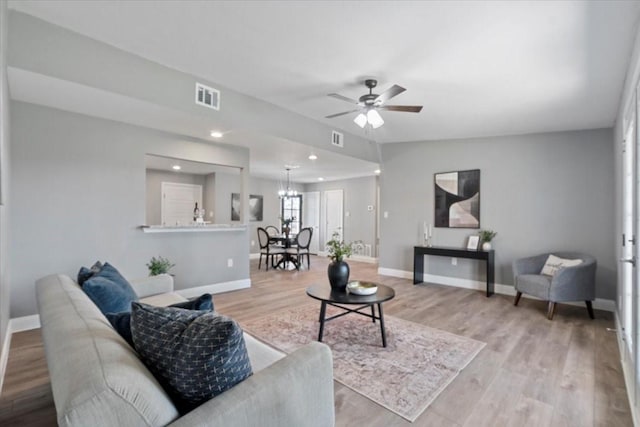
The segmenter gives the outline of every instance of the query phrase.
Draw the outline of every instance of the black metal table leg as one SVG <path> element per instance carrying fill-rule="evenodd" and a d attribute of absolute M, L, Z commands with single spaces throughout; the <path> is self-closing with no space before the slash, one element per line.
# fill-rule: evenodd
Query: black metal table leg
<path fill-rule="evenodd" d="M 318 341 L 322 342 L 325 315 L 326 311 L 326 304 L 328 304 L 324 301 L 321 302 L 321 307 L 319 320 L 320 324 L 319 330 Z"/>
<path fill-rule="evenodd" d="M 375 323 L 375 305 L 373 304 L 372 303 L 371 308 L 372 322 Z"/>
<path fill-rule="evenodd" d="M 383 313 L 381 305 L 381 303 L 377 303 L 378 307 L 379 317 L 381 329 L 382 337 L 383 347 L 387 348 L 386 337 L 384 322 Z"/>

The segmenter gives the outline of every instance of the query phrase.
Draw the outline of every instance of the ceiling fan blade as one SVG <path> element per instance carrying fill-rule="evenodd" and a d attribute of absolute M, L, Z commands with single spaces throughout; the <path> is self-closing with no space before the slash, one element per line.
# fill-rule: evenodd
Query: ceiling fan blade
<path fill-rule="evenodd" d="M 384 106 L 384 105 L 380 107 L 377 109 L 390 111 L 409 112 L 418 113 L 422 110 L 423 106 L 412 106 L 392 105 L 388 105 Z"/>
<path fill-rule="evenodd" d="M 348 102 L 354 104 L 358 104 L 358 101 L 355 100 L 338 94 L 336 93 L 331 93 L 327 95 L 327 96 L 331 97 Z"/>
<path fill-rule="evenodd" d="M 359 111 L 361 110 L 359 109 L 354 109 L 354 110 L 343 112 L 326 116 L 324 117 L 327 118 L 333 118 L 344 115 Z"/>
<path fill-rule="evenodd" d="M 403 92 L 407 89 L 397 85 L 393 85 L 393 86 L 378 96 L 375 100 L 376 103 L 379 104 L 383 103 Z"/>

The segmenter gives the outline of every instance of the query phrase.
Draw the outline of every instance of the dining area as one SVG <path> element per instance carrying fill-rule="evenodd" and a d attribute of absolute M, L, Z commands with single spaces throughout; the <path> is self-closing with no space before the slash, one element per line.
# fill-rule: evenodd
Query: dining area
<path fill-rule="evenodd" d="M 299 231 L 291 229 L 290 224 L 283 223 L 282 230 L 273 225 L 257 228 L 258 240 L 260 249 L 258 269 L 262 269 L 263 265 L 263 257 L 266 271 L 270 268 L 276 270 L 293 270 L 298 271 L 302 268 L 305 268 L 305 260 L 307 271 L 310 267 L 310 253 L 309 249 L 313 233 L 312 227 L 302 227 Z"/>

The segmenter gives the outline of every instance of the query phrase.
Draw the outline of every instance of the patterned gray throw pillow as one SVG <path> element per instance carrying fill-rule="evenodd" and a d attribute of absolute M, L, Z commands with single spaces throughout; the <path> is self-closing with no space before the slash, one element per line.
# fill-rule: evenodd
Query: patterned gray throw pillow
<path fill-rule="evenodd" d="M 214 312 L 195 311 L 169 307 L 156 307 L 140 303 L 132 302 L 131 331 L 134 344 L 142 360 L 170 394 L 181 413 L 185 413 L 239 383 L 251 375 L 252 371 L 243 336 L 242 330 L 234 320 Z"/>

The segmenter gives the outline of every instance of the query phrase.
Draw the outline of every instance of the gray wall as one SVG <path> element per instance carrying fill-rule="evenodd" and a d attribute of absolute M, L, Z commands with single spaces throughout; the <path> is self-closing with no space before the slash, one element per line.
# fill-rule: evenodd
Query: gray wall
<path fill-rule="evenodd" d="M 12 273 L 11 288 L 11 317 L 36 314 L 34 283 L 36 279 L 48 274 L 61 272 L 74 276 L 81 265 L 88 265 L 98 260 L 111 262 L 127 277 L 141 277 L 149 274 L 145 265 L 152 256 L 162 255 L 175 262 L 176 289 L 181 289 L 249 278 L 248 232 L 145 234 L 137 227 L 145 222 L 145 153 L 239 167 L 248 170 L 249 154 L 247 149 L 218 144 L 19 102 L 11 102 L 11 192 L 14 196 L 10 208 L 12 223 L 10 265 Z M 234 258 L 234 267 L 227 268 L 227 258 Z"/>
<path fill-rule="evenodd" d="M 320 220 L 319 241 L 320 249 L 323 250 L 325 244 L 324 233 L 324 213 L 325 209 L 323 192 L 331 190 L 343 190 L 344 215 L 343 220 L 343 238 L 346 242 L 361 241 L 365 244 L 372 244 L 372 256 L 376 256 L 376 218 L 377 212 L 376 199 L 377 180 L 376 176 L 366 177 L 310 184 L 304 186 L 304 192 L 320 191 Z M 375 208 L 371 211 L 366 210 L 369 205 Z"/>
<path fill-rule="evenodd" d="M 3 354 L 4 346 L 10 315 L 10 286 L 8 270 L 9 227 L 8 216 L 9 197 L 7 193 L 9 186 L 9 163 L 8 159 L 9 153 L 9 113 L 10 105 L 6 70 L 7 22 L 7 1 L 1 0 L 0 5 L 0 118 L 0 195 L 2 203 L 0 207 L 0 354 Z M 0 372 L 1 376 L 5 372 Z"/>
<path fill-rule="evenodd" d="M 575 250 L 592 254 L 598 259 L 597 294 L 599 298 L 614 299 L 616 291 L 615 282 L 617 266 L 612 248 L 614 243 L 614 171 L 612 129 L 428 142 L 384 144 L 382 148 L 383 168 L 381 178 L 381 212 L 389 211 L 388 219 L 381 218 L 380 267 L 412 272 L 413 246 L 422 243 L 422 225 L 424 221 L 434 223 L 434 173 L 470 169 L 481 169 L 481 227 L 498 231 L 494 244 L 496 252 L 496 283 L 513 284 L 511 262 L 515 259 L 552 250 Z M 426 273 L 467 279 L 484 280 L 484 268 L 474 261 L 461 260 L 454 267 L 448 258 L 426 257 Z M 434 228 L 434 244 L 463 247 L 467 237 L 478 230 Z"/>
<path fill-rule="evenodd" d="M 148 169 L 146 171 L 146 225 L 157 225 L 161 223 L 162 182 L 167 182 L 187 184 L 198 185 L 202 186 L 203 207 L 206 209 L 207 199 L 214 199 L 213 188 L 207 188 L 205 175 L 199 175 L 184 173 L 174 173 L 167 171 Z"/>

